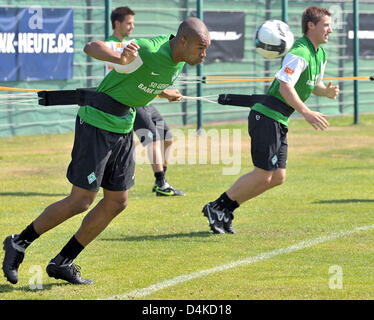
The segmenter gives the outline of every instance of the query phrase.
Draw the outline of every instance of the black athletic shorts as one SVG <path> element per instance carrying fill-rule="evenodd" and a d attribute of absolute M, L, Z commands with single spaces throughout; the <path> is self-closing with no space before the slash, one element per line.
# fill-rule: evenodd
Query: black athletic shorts
<path fill-rule="evenodd" d="M 268 171 L 272 171 L 281 168 L 286 168 L 288 144 L 287 143 L 287 137 L 288 127 L 256 111 L 251 110 L 248 119 L 248 131 L 251 138 L 251 153 L 254 166 Z"/>
<path fill-rule="evenodd" d="M 73 149 L 71 154 L 72 158 L 67 171 L 67 179 L 74 185 L 92 191 L 98 191 L 100 187 L 113 191 L 122 191 L 130 189 L 134 184 L 135 155 L 134 148 L 133 133 L 121 134 L 111 132 L 97 128 L 86 123 L 77 116 L 75 128 L 75 136 Z"/>
<path fill-rule="evenodd" d="M 172 133 L 161 115 L 155 107 L 151 105 L 140 107 L 136 108 L 136 116 L 134 124 L 134 130 L 139 139 L 143 146 L 145 146 L 151 142 L 159 140 L 171 140 L 173 137 Z"/>

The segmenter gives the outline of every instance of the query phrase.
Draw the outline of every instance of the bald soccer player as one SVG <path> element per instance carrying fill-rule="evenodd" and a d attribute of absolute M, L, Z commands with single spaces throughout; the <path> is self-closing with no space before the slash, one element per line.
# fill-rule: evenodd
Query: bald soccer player
<path fill-rule="evenodd" d="M 77 231 L 57 255 L 48 264 L 46 269 L 48 276 L 61 279 L 73 284 L 93 284 L 91 280 L 82 278 L 79 269 L 73 262 L 86 246 L 98 236 L 118 214 L 127 207 L 129 190 L 134 184 L 134 157 L 133 124 L 137 107 L 146 105 L 157 96 L 176 102 L 183 97 L 177 89 L 168 89 L 181 72 L 185 63 L 196 65 L 202 63 L 210 43 L 209 33 L 204 23 L 196 18 L 189 18 L 180 24 L 177 35 L 164 35 L 149 39 L 137 39 L 132 41 L 120 52 L 112 50 L 101 41 L 88 42 L 84 49 L 86 53 L 97 59 L 113 63 L 115 67 L 102 81 L 96 91 L 92 91 L 87 98 L 91 103 L 79 108 L 76 120 L 75 136 L 72 157 L 67 172 L 67 178 L 73 186 L 70 195 L 63 199 L 50 205 L 30 224 L 19 234 L 12 234 L 4 239 L 4 250 L 3 271 L 8 281 L 14 284 L 18 282 L 18 268 L 24 257 L 26 248 L 41 235 L 72 217 L 88 210 L 95 199 L 100 187 L 103 187 L 103 197 L 86 215 Z M 158 74 L 156 78 L 152 73 Z"/>

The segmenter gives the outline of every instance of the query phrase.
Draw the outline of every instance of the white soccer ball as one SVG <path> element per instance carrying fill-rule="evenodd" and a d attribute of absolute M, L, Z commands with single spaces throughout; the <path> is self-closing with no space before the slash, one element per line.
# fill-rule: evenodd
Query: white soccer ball
<path fill-rule="evenodd" d="M 276 59 L 281 57 L 285 55 L 291 48 L 294 42 L 294 36 L 289 27 L 286 23 L 280 20 L 267 20 L 258 27 L 255 34 L 255 43 L 256 51 L 260 54 L 265 58 L 270 59 Z"/>

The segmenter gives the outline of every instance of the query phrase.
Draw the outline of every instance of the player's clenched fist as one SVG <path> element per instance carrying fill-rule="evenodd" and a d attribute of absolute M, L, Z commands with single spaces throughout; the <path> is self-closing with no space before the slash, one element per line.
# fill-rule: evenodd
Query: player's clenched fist
<path fill-rule="evenodd" d="M 124 49 L 121 55 L 121 64 L 124 65 L 131 63 L 138 55 L 138 51 L 140 47 L 134 42 L 130 42 Z"/>

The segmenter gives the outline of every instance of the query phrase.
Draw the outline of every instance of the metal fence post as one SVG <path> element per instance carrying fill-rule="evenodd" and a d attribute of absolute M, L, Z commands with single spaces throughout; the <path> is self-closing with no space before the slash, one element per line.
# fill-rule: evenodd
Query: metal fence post
<path fill-rule="evenodd" d="M 359 72 L 359 68 L 358 64 L 359 60 L 359 40 L 358 36 L 359 26 L 359 13 L 358 0 L 354 0 L 354 76 L 357 77 Z M 354 124 L 358 124 L 359 120 L 359 108 L 358 85 L 358 81 L 354 79 Z"/>
<path fill-rule="evenodd" d="M 183 100 L 181 105 L 182 113 L 182 122 L 184 127 L 187 123 L 187 112 L 188 108 L 187 106 L 188 104 L 186 100 Z M 182 12 L 182 21 L 186 20 L 188 17 L 189 11 L 188 0 L 183 0 L 182 4 L 182 8 L 186 10 Z M 182 94 L 185 96 L 189 95 L 188 94 L 188 85 L 186 84 L 183 85 Z M 186 64 L 183 68 L 182 72 L 183 72 L 185 77 L 187 78 L 188 72 L 187 66 Z"/>
<path fill-rule="evenodd" d="M 112 5 L 112 1 L 110 0 L 105 0 L 105 39 L 109 39 L 108 38 L 111 34 L 111 29 L 112 31 L 111 24 L 111 17 Z"/>
<path fill-rule="evenodd" d="M 288 0 L 282 0 L 282 22 L 283 20 L 286 24 L 288 20 Z"/>
<path fill-rule="evenodd" d="M 92 60 L 93 60 L 91 56 L 87 55 L 86 56 L 86 63 L 87 61 L 86 71 L 87 79 L 86 83 L 87 87 L 92 87 L 92 78 L 91 80 L 92 73 L 92 69 L 93 69 L 91 64 Z M 88 22 L 85 26 L 85 33 L 88 34 L 92 34 L 92 25 L 89 23 Z M 92 9 L 89 9 L 87 8 L 86 12 L 87 16 L 87 20 L 92 20 Z M 91 8 L 92 4 L 92 0 L 86 0 L 86 5 L 87 7 Z M 93 40 L 92 36 L 89 36 L 87 39 L 88 43 L 89 42 Z"/>
<path fill-rule="evenodd" d="M 200 135 L 202 127 L 202 104 L 201 100 L 197 100 L 197 134 Z M 197 17 L 202 20 L 203 20 L 203 0 L 197 0 Z M 200 97 L 203 95 L 202 91 L 203 93 L 202 83 L 199 81 L 197 85 L 197 96 Z M 201 79 L 202 73 L 202 65 L 198 63 L 196 71 L 198 79 Z"/>

